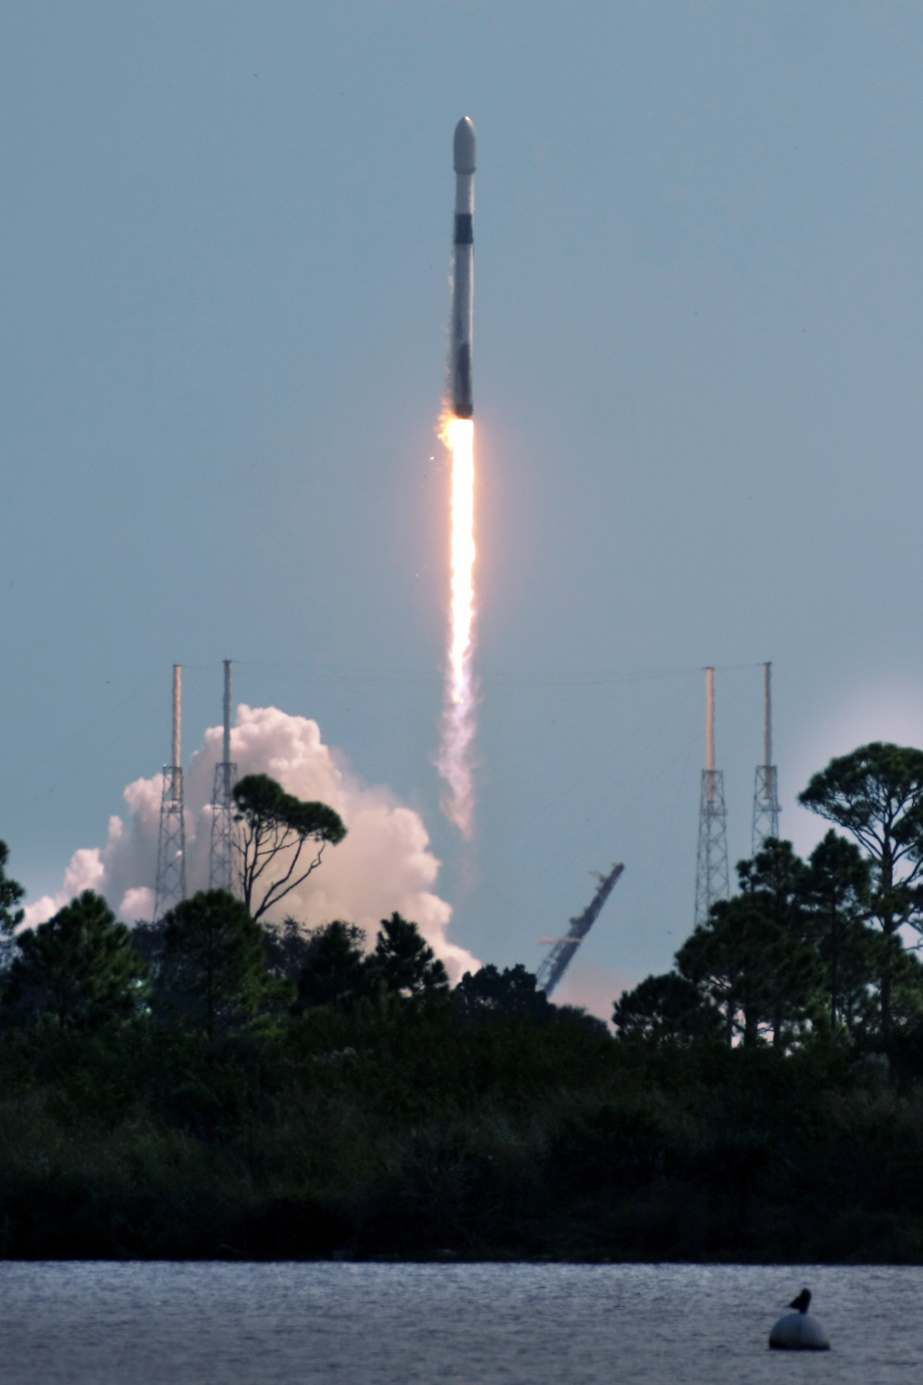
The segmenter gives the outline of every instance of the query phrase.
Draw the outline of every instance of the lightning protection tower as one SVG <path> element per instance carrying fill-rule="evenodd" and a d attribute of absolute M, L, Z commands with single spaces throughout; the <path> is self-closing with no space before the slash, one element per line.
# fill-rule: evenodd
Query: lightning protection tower
<path fill-rule="evenodd" d="M 764 715 L 763 726 L 763 763 L 756 767 L 752 822 L 752 855 L 756 854 L 762 847 L 767 837 L 777 838 L 779 834 L 779 813 L 777 769 L 772 760 L 771 673 L 771 662 L 763 662 Z"/>
<path fill-rule="evenodd" d="M 706 671 L 706 767 L 702 773 L 700 803 L 695 907 L 695 924 L 706 922 L 712 905 L 729 894 L 728 862 L 723 772 L 714 769 L 714 667 L 707 667 Z"/>
<path fill-rule="evenodd" d="M 231 660 L 224 660 L 223 743 L 222 761 L 215 766 L 212 805 L 209 880 L 209 887 L 233 892 L 234 883 L 233 856 L 233 789 L 236 778 L 236 766 L 230 759 L 231 687 Z"/>
<path fill-rule="evenodd" d="M 172 763 L 163 767 L 163 780 L 156 882 L 154 918 L 158 921 L 173 907 L 184 899 L 186 894 L 185 863 L 185 839 L 183 781 L 180 747 L 181 737 L 181 665 L 173 665 L 173 716 Z"/>
<path fill-rule="evenodd" d="M 592 901 L 582 914 L 570 920 L 570 927 L 567 935 L 556 940 L 536 973 L 537 987 L 549 997 L 561 979 L 583 939 L 589 931 L 624 869 L 624 864 L 614 863 L 608 874 L 596 873 L 599 885 Z"/>

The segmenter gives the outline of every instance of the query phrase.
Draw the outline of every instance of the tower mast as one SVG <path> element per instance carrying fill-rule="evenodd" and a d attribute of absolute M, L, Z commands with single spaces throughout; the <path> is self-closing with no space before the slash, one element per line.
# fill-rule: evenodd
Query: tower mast
<path fill-rule="evenodd" d="M 158 854 L 155 894 L 154 919 L 157 920 L 186 897 L 183 774 L 181 759 L 181 665 L 175 664 L 173 668 L 173 690 L 172 763 L 163 767 L 162 796 L 160 816 Z"/>
<path fill-rule="evenodd" d="M 581 915 L 571 919 L 568 934 L 556 941 L 540 966 L 536 974 L 537 987 L 549 997 L 563 976 L 581 942 L 592 926 L 624 869 L 624 864 L 614 863 L 607 874 L 597 873 L 599 884 L 593 899 Z"/>
<path fill-rule="evenodd" d="M 777 768 L 772 762 L 771 662 L 763 662 L 763 762 L 756 767 L 752 822 L 752 851 L 754 855 L 761 849 L 767 837 L 777 838 L 779 834 L 779 813 Z"/>
<path fill-rule="evenodd" d="M 231 704 L 231 660 L 224 660 L 223 738 L 222 761 L 215 765 L 212 805 L 209 880 L 209 887 L 233 892 L 233 789 L 236 778 L 236 766 L 230 758 Z"/>
<path fill-rule="evenodd" d="M 695 907 L 695 924 L 706 922 L 712 905 L 719 899 L 727 898 L 729 891 L 728 863 L 723 772 L 715 769 L 714 719 L 715 715 L 714 684 L 714 668 L 710 665 L 706 670 L 706 766 L 702 773 L 700 801 Z"/>

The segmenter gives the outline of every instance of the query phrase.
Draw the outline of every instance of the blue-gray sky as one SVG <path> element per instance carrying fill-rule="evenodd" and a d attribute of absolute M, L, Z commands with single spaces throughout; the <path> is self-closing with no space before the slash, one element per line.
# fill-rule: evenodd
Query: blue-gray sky
<path fill-rule="evenodd" d="M 593 893 L 589 871 L 624 859 L 627 871 L 560 996 L 581 999 L 666 967 L 692 922 L 705 663 L 718 665 L 718 764 L 726 772 L 731 860 L 748 851 L 753 772 L 760 753 L 760 661 L 773 660 L 784 831 L 807 849 L 822 827 L 793 806 L 810 772 L 865 739 L 923 740 L 923 657 L 916 636 L 919 577 L 923 8 L 910 2 L 690 0 L 280 3 L 8 0 L 0 20 L 3 527 L 4 661 L 0 755 L 0 831 L 30 895 L 57 888 L 72 850 L 102 843 L 127 781 L 154 773 L 168 756 L 170 664 L 185 664 L 185 741 L 191 750 L 220 716 L 221 658 L 233 657 L 238 698 L 311 717 L 366 782 L 385 785 L 422 814 L 443 868 L 436 888 L 456 909 L 450 936 L 488 961 L 538 965 L 540 935 L 559 932 Z M 477 832 L 466 848 L 440 816 L 434 768 L 445 635 L 447 470 L 434 430 L 444 380 L 454 124 L 466 112 L 478 125 L 475 387 L 479 476 L 478 671 L 481 680 Z"/>

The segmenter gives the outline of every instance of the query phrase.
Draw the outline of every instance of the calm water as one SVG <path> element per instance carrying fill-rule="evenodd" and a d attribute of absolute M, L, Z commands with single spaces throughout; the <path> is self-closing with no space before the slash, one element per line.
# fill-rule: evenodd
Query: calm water
<path fill-rule="evenodd" d="M 846 1385 L 909 1385 L 923 1376 L 923 1269 L 907 1268 L 489 1265 L 21 1263 L 0 1262 L 0 1379 L 4 1385 L 162 1385 L 276 1385 L 281 1382 L 329 1382 L 333 1385 L 404 1385 L 408 1382 L 464 1382 L 468 1385 L 629 1385 L 636 1381 L 659 1385 L 747 1385 L 828 1382 Z M 771 1325 L 802 1285 L 810 1286 L 834 1350 L 819 1355 L 769 1352 L 766 1343 Z"/>

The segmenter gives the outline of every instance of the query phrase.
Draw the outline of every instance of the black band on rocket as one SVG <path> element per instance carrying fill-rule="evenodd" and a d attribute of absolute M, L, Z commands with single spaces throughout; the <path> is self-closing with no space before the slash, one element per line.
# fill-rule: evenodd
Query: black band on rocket
<path fill-rule="evenodd" d="M 454 243 L 458 245 L 473 244 L 473 216 L 469 213 L 455 213 L 455 228 Z"/>

